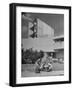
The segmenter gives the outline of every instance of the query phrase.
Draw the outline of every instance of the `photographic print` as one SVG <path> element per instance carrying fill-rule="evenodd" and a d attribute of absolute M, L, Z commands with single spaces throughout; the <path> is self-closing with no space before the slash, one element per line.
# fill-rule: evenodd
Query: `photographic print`
<path fill-rule="evenodd" d="M 52 14 L 36 13 L 28 13 L 22 12 L 21 19 L 22 19 L 21 22 L 22 24 L 21 29 L 22 27 L 21 31 L 22 47 L 21 45 L 22 53 L 22 66 L 21 64 L 22 68 L 21 75 L 23 77 L 31 77 L 35 76 L 33 77 L 39 76 L 37 77 L 42 76 L 53 76 L 64 75 L 64 15 L 62 14 Z"/>
<path fill-rule="evenodd" d="M 71 7 L 67 6 L 62 6 L 46 5 L 42 5 L 26 4 L 22 4 L 12 3 L 14 4 L 10 4 L 10 86 L 25 86 L 38 85 L 57 84 L 67 83 L 71 83 Z"/>

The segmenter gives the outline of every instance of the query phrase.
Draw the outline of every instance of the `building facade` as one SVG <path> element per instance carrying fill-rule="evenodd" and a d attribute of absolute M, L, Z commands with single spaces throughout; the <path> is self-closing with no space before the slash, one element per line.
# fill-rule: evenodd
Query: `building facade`
<path fill-rule="evenodd" d="M 53 38 L 54 42 L 54 49 L 56 56 L 56 58 L 64 58 L 64 35 L 59 35 L 61 36 L 57 36 Z"/>

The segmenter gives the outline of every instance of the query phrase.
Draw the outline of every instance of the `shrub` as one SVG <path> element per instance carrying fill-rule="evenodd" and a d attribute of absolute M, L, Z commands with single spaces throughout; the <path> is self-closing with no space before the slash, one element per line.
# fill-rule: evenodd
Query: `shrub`
<path fill-rule="evenodd" d="M 31 47 L 30 49 L 26 49 L 25 52 L 22 48 L 22 64 L 34 64 L 38 59 L 43 57 L 44 54 L 43 51 L 38 52 L 37 50 L 33 51 Z"/>

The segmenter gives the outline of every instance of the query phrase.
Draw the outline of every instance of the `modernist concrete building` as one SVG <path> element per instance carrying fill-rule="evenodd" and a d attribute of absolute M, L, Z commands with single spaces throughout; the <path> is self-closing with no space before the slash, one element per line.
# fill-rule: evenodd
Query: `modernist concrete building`
<path fill-rule="evenodd" d="M 54 36 L 54 32 L 55 30 L 50 26 L 38 18 L 34 19 L 32 19 L 27 16 L 22 16 L 22 41 L 23 47 L 24 49 L 33 48 L 31 49 L 40 51 L 41 50 L 45 52 L 49 52 L 50 54 L 51 55 L 56 57 L 57 58 L 65 57 L 64 56 L 64 36 L 60 35 L 62 36 Z"/>

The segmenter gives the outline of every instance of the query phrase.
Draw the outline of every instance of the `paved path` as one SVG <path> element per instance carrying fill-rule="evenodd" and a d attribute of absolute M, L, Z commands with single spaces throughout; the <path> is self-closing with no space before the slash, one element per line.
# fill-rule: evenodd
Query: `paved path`
<path fill-rule="evenodd" d="M 48 72 L 42 71 L 39 73 L 31 72 L 27 71 L 23 71 L 22 73 L 22 77 L 33 77 L 46 76 L 60 76 L 64 75 L 64 71 L 52 71 Z"/>

